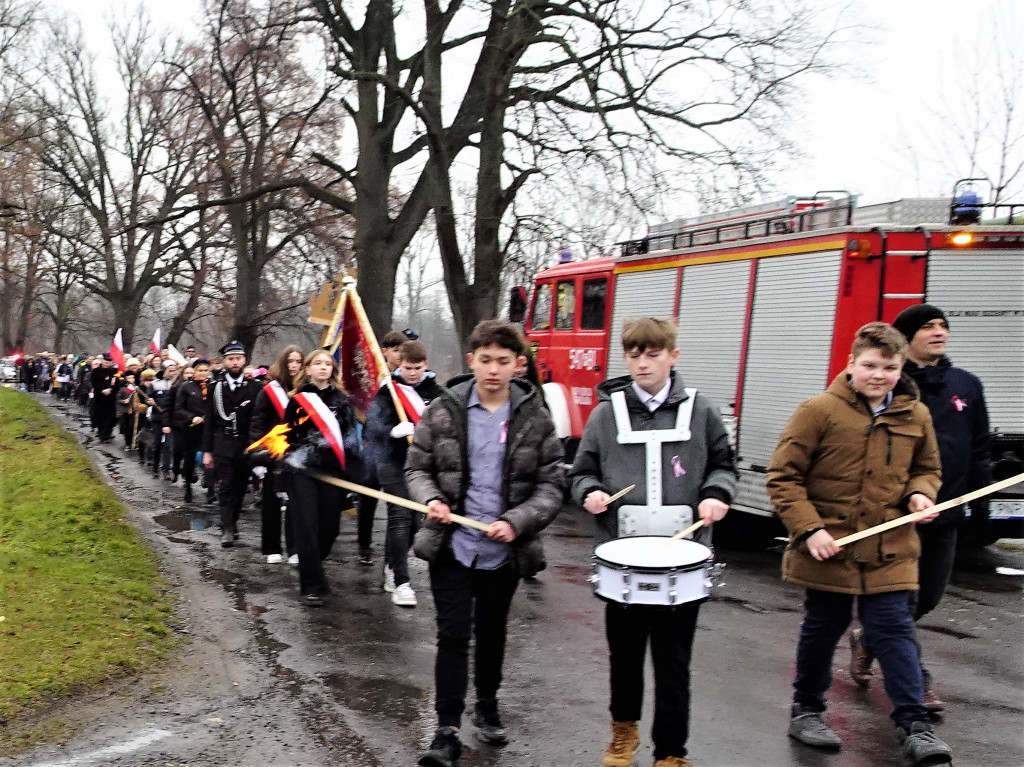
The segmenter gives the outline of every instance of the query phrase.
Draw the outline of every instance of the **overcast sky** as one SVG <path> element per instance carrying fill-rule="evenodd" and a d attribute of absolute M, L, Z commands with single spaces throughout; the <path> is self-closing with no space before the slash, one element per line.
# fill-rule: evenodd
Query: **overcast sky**
<path fill-rule="evenodd" d="M 861 73 L 843 72 L 809 83 L 791 135 L 804 157 L 786 164 L 776 178 L 779 194 L 810 194 L 823 189 L 846 189 L 860 195 L 863 203 L 904 197 L 949 195 L 953 181 L 968 170 L 946 151 L 951 141 L 947 123 L 950 114 L 976 108 L 962 93 L 963 75 L 957 71 L 974 67 L 978 58 L 991 67 L 997 45 L 993 29 L 1000 29 L 1014 48 L 1024 39 L 1024 0 L 852 0 L 846 12 L 846 20 L 866 26 L 860 33 L 864 43 L 851 44 L 842 57 L 856 62 Z M 106 38 L 103 19 L 113 8 L 124 9 L 144 2 L 156 22 L 185 31 L 198 12 L 198 0 L 47 0 L 45 4 L 81 15 L 98 52 Z M 834 10 L 848 3 L 837 0 L 811 0 Z"/>

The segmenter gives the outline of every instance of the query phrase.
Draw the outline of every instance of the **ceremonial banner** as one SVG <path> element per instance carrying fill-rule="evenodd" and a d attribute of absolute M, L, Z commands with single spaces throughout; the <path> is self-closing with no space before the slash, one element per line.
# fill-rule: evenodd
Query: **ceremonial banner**
<path fill-rule="evenodd" d="M 111 346 L 109 352 L 119 371 L 125 371 L 125 363 L 124 350 L 122 336 L 122 329 L 118 328 L 116 332 Z"/>
<path fill-rule="evenodd" d="M 365 417 L 382 381 L 388 376 L 389 371 L 364 311 L 358 295 L 351 284 L 347 284 L 340 300 L 335 320 L 329 330 L 329 350 L 338 362 L 344 389 L 361 418 Z"/>

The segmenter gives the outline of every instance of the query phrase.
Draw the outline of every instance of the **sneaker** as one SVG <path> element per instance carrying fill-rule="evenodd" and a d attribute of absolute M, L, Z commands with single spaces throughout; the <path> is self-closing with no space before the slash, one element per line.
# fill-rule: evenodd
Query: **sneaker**
<path fill-rule="evenodd" d="M 266 560 L 267 564 L 280 564 L 284 562 L 284 557 L 279 553 L 275 553 L 267 555 Z"/>
<path fill-rule="evenodd" d="M 926 765 L 952 764 L 952 753 L 950 747 L 936 736 L 933 731 L 930 723 L 923 721 L 917 721 L 912 723 L 909 730 L 899 727 L 897 729 L 902 751 L 915 767 Z"/>
<path fill-rule="evenodd" d="M 299 558 L 297 554 L 290 554 L 287 560 L 288 564 L 294 567 L 297 567 L 299 563 Z"/>
<path fill-rule="evenodd" d="M 382 589 L 389 594 L 395 592 L 396 588 L 394 572 L 392 568 L 385 564 L 383 570 L 384 579 Z"/>
<path fill-rule="evenodd" d="M 311 593 L 303 595 L 302 602 L 306 607 L 320 607 L 324 604 L 321 595 Z"/>
<path fill-rule="evenodd" d="M 634 721 L 621 722 L 612 721 L 612 739 L 602 759 L 602 767 L 633 767 L 635 756 L 640 747 L 638 722 Z"/>
<path fill-rule="evenodd" d="M 798 741 L 813 747 L 827 749 L 840 749 L 841 741 L 838 735 L 823 721 L 823 712 L 807 710 L 794 702 L 792 709 L 792 713 L 788 731 L 788 735 Z"/>
<path fill-rule="evenodd" d="M 408 583 L 403 583 L 396 586 L 392 594 L 392 602 L 396 605 L 406 607 L 415 607 L 417 604 L 417 599 L 414 591 Z"/>
<path fill-rule="evenodd" d="M 923 705 L 929 712 L 936 713 L 944 711 L 946 707 L 946 705 L 944 701 L 938 697 L 934 690 L 930 687 L 925 689 L 923 697 Z"/>
<path fill-rule="evenodd" d="M 508 742 L 507 732 L 502 723 L 498 714 L 496 704 L 492 700 L 492 705 L 483 707 L 479 701 L 476 705 L 471 720 L 473 725 L 477 728 L 477 738 L 482 742 L 494 746 L 505 746 Z"/>
<path fill-rule="evenodd" d="M 851 652 L 849 670 L 851 677 L 855 683 L 867 689 L 874 674 L 871 668 L 875 657 L 866 649 L 863 643 L 863 629 L 855 629 L 851 631 L 849 640 Z"/>
<path fill-rule="evenodd" d="M 358 560 L 359 564 L 366 567 L 372 567 L 374 562 L 372 552 L 370 548 L 360 549 Z"/>
<path fill-rule="evenodd" d="M 462 754 L 462 746 L 457 729 L 452 727 L 442 727 L 437 730 L 428 750 L 418 760 L 419 767 L 452 767 Z"/>
<path fill-rule="evenodd" d="M 692 767 L 692 763 L 685 757 L 671 756 L 660 759 L 657 759 L 654 763 L 654 767 Z"/>

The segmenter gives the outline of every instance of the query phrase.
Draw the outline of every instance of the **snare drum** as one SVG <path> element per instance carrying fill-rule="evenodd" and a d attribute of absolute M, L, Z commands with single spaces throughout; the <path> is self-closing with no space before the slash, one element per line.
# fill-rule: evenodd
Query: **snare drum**
<path fill-rule="evenodd" d="M 709 548 L 693 541 L 682 539 L 677 540 L 656 536 L 642 536 L 616 539 L 599 545 L 594 552 L 595 574 L 591 577 L 596 595 L 600 598 L 625 604 L 675 606 L 683 603 L 702 601 L 709 596 L 709 576 L 713 555 Z"/>

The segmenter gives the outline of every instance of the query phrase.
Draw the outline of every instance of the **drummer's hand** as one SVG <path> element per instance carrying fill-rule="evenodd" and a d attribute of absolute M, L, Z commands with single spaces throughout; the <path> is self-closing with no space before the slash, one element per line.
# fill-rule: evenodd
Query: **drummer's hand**
<path fill-rule="evenodd" d="M 512 527 L 507 521 L 499 520 L 490 524 L 488 529 L 485 534 L 489 539 L 506 543 L 510 543 L 514 541 L 516 537 L 516 533 Z"/>
<path fill-rule="evenodd" d="M 438 499 L 433 499 L 427 505 L 429 509 L 427 519 L 431 521 L 443 524 L 449 524 L 452 522 L 451 517 L 451 510 L 449 506 Z"/>
<path fill-rule="evenodd" d="M 814 558 L 819 561 L 823 561 L 833 556 L 841 551 L 841 547 L 837 546 L 834 539 L 826 530 L 823 529 L 816 532 L 806 539 L 806 544 L 809 551 Z"/>
<path fill-rule="evenodd" d="M 584 501 L 584 508 L 592 514 L 599 514 L 607 511 L 607 503 L 610 496 L 603 491 L 595 490 L 588 494 Z"/>
<path fill-rule="evenodd" d="M 928 509 L 935 505 L 933 501 L 921 493 L 913 493 L 908 500 L 908 509 L 910 513 L 914 513 Z M 930 522 L 938 517 L 938 512 L 924 516 L 916 521 L 919 523 L 925 523 Z"/>
<path fill-rule="evenodd" d="M 699 517 L 705 522 L 705 527 L 724 518 L 729 509 L 729 505 L 716 498 L 707 498 L 699 503 L 698 508 Z"/>

